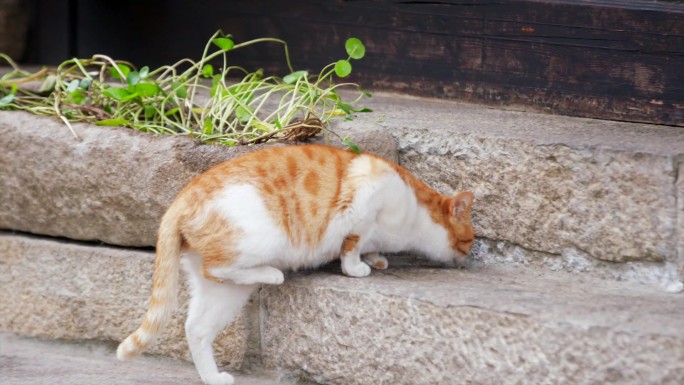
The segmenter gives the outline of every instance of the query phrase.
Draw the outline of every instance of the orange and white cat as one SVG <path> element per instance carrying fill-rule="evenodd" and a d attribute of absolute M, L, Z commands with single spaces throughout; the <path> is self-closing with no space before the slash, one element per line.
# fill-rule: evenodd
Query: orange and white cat
<path fill-rule="evenodd" d="M 397 165 L 370 154 L 359 154 L 323 145 L 304 145 L 263 149 L 215 166 L 192 180 L 179 194 L 162 219 L 158 235 L 152 292 L 147 313 L 140 327 L 119 345 L 116 356 L 123 360 L 134 357 L 148 347 L 169 318 L 176 301 L 182 255 L 191 290 L 186 328 L 186 336 L 194 363 L 204 383 L 212 385 L 234 384 L 231 374 L 217 371 L 211 344 L 218 333 L 234 319 L 259 284 L 281 284 L 284 280 L 283 270 L 315 267 L 340 257 L 343 274 L 353 277 L 368 277 L 372 267 L 385 269 L 388 261 L 377 252 L 417 251 L 436 261 L 452 261 L 469 253 L 474 237 L 470 219 L 473 193 L 462 192 L 453 197 L 441 195 Z"/>

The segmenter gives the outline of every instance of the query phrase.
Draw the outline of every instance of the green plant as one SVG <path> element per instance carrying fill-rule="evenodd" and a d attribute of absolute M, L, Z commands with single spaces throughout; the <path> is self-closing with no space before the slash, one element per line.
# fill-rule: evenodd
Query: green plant
<path fill-rule="evenodd" d="M 287 44 L 280 39 L 262 38 L 236 44 L 230 36 L 219 31 L 211 37 L 199 61 L 187 59 L 152 70 L 147 67 L 137 68 L 130 63 L 97 54 L 89 59 L 73 59 L 63 62 L 53 71 L 45 69 L 33 74 L 23 71 L 5 54 L 0 55 L 14 69 L 0 78 L 0 109 L 18 109 L 40 114 L 58 116 L 75 133 L 70 123 L 81 121 L 107 126 L 121 126 L 159 134 L 188 135 L 206 142 L 229 145 L 257 143 L 273 139 L 302 139 L 315 135 L 323 130 L 326 134 L 331 132 L 329 122 L 336 118 L 351 119 L 355 112 L 369 112 L 369 109 L 353 107 L 358 101 L 369 94 L 353 83 L 335 83 L 333 74 L 342 79 L 351 73 L 351 59 L 361 59 L 365 54 L 365 47 L 359 39 L 351 38 L 346 41 L 345 48 L 349 57 L 326 66 L 315 76 L 306 71 L 293 71 Z M 268 42 L 282 44 L 290 73 L 284 77 L 266 76 L 262 70 L 250 72 L 241 67 L 228 65 L 228 53 L 245 46 Z M 347 103 L 338 92 L 343 86 L 357 89 L 357 96 Z M 43 81 L 38 92 L 30 92 L 20 86 L 24 83 L 38 80 Z M 359 150 L 347 137 L 342 141 L 354 150 Z M 222 64 L 217 70 L 212 63 L 219 60 Z"/>

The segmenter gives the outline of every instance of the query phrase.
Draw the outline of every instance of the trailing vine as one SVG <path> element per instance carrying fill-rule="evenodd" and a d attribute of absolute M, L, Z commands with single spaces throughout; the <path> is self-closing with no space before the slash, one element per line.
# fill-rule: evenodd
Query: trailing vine
<path fill-rule="evenodd" d="M 371 95 L 353 83 L 336 83 L 335 80 L 347 77 L 353 71 L 351 61 L 364 58 L 366 48 L 358 38 L 349 38 L 344 46 L 348 56 L 326 66 L 317 74 L 293 70 L 287 45 L 283 40 L 272 38 L 260 38 L 236 44 L 231 36 L 218 31 L 209 39 L 199 60 L 183 59 L 172 65 L 165 65 L 153 70 L 146 66 L 138 68 L 131 63 L 99 54 L 87 59 L 73 58 L 62 63 L 55 69 L 44 68 L 34 73 L 23 71 L 8 55 L 0 54 L 0 58 L 11 66 L 12 70 L 0 77 L 0 109 L 25 110 L 36 114 L 56 116 L 66 124 L 76 137 L 71 122 L 87 122 L 102 126 L 120 126 L 156 134 L 187 135 L 205 142 L 230 145 L 259 143 L 270 140 L 302 140 L 322 132 L 336 134 L 330 128 L 330 122 L 335 119 L 352 119 L 354 113 L 371 111 L 366 108 L 354 107 L 363 98 Z M 266 43 L 282 44 L 290 73 L 282 77 L 265 75 L 261 69 L 251 72 L 241 67 L 229 64 L 228 53 L 242 47 Z M 345 101 L 339 91 L 344 88 L 355 90 L 356 96 L 350 101 Z M 342 138 L 344 143 L 354 150 L 359 150 L 348 138 Z M 40 82 L 40 86 L 30 92 L 25 85 Z M 218 61 L 222 64 L 215 68 L 213 64 Z"/>

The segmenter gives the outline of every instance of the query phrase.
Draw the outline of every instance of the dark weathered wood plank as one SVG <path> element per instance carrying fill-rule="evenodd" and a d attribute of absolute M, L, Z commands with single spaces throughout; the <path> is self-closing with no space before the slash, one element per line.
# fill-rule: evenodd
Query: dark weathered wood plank
<path fill-rule="evenodd" d="M 78 54 L 84 56 L 103 51 L 145 65 L 157 65 L 199 55 L 207 38 L 219 27 L 241 41 L 264 36 L 279 37 L 289 42 L 295 67 L 313 70 L 345 56 L 343 45 L 346 38 L 356 35 L 367 44 L 367 58 L 354 63 L 353 79 L 369 87 L 378 87 L 427 96 L 456 98 L 474 102 L 590 117 L 669 124 L 684 126 L 684 4 L 677 2 L 626 0 L 539 1 L 534 0 L 464 1 L 335 0 L 266 2 L 208 0 L 200 2 L 148 0 L 144 2 L 122 0 L 115 3 L 78 1 Z M 231 60 L 252 69 L 263 67 L 283 75 L 286 71 L 281 46 L 267 45 L 231 53 Z M 125 20 L 127 28 L 121 29 L 120 20 Z"/>

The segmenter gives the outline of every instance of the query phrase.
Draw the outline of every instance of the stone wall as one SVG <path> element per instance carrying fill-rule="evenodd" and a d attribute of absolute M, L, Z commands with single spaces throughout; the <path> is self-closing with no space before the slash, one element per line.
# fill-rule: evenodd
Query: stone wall
<path fill-rule="evenodd" d="M 675 128 L 495 110 L 461 104 L 378 94 L 368 104 L 376 113 L 338 126 L 344 135 L 352 134 L 364 149 L 397 160 L 397 142 L 399 162 L 444 194 L 467 189 L 475 192 L 474 222 L 479 239 L 472 260 L 476 263 L 499 263 L 508 259 L 520 264 L 576 271 L 591 271 L 600 276 L 654 283 L 673 282 L 684 278 L 684 224 L 682 206 L 681 160 L 684 156 L 684 131 Z M 255 148 L 202 145 L 188 138 L 154 136 L 126 130 L 77 124 L 78 141 L 55 119 L 34 116 L 21 112 L 0 113 L 0 143 L 10 151 L 0 152 L 0 175 L 4 188 L 0 190 L 0 228 L 126 246 L 153 246 L 159 219 L 175 195 L 190 178 L 217 163 Z M 515 255 L 500 256 L 500 251 L 516 249 Z M 611 266 L 602 261 L 627 263 Z"/>
<path fill-rule="evenodd" d="M 444 194 L 468 189 L 475 192 L 474 223 L 479 237 L 466 270 L 442 269 L 422 264 L 413 270 L 405 266 L 415 259 L 390 260 L 391 269 L 360 280 L 342 277 L 340 271 L 290 274 L 284 286 L 263 288 L 215 344 L 218 361 L 230 369 L 262 367 L 296 372 L 311 380 L 324 383 L 359 384 L 380 379 L 395 383 L 447 383 L 458 376 L 483 384 L 504 378 L 510 384 L 546 378 L 587 383 L 681 382 L 684 342 L 681 332 L 681 297 L 664 294 L 660 286 L 680 292 L 684 275 L 684 132 L 669 128 L 530 114 L 379 94 L 369 104 L 376 114 L 337 126 L 343 135 L 352 135 L 363 149 L 399 162 Z M 179 189 L 191 178 L 217 163 L 256 148 L 208 146 L 183 137 L 161 137 L 115 128 L 75 124 L 78 140 L 56 119 L 3 111 L 0 115 L 0 251 L 0 296 L 6 299 L 0 310 L 0 330 L 42 338 L 120 340 L 136 328 L 146 308 L 153 263 L 153 249 L 159 219 Z M 184 310 L 182 305 L 152 353 L 188 358 L 182 325 Z M 565 270 L 584 275 L 554 276 L 548 270 Z M 510 264 L 530 269 L 493 270 Z M 632 283 L 645 282 L 659 289 Z M 181 304 L 188 297 L 183 288 Z"/>
<path fill-rule="evenodd" d="M 0 180 L 3 186 L 0 192 L 0 229 L 17 230 L 39 234 L 125 246 L 155 246 L 158 222 L 177 193 L 193 177 L 218 163 L 271 144 L 233 147 L 203 145 L 186 137 L 157 136 L 126 129 L 73 124 L 80 139 L 74 138 L 68 129 L 56 119 L 35 116 L 24 112 L 3 111 L 0 115 L 0 147 L 8 150 L 0 152 Z M 356 141 L 367 150 L 396 161 L 396 144 L 390 135 L 374 124 L 359 124 L 352 129 L 340 130 L 345 135 L 354 135 Z M 333 144 L 341 145 L 337 139 Z"/>
<path fill-rule="evenodd" d="M 371 104 L 375 111 L 388 116 L 381 123 L 398 141 L 400 163 L 443 193 L 473 190 L 476 198 L 473 215 L 476 231 L 481 241 L 473 256 L 475 260 L 497 263 L 504 261 L 491 246 L 517 250 L 517 256 L 507 255 L 512 260 L 518 259 L 520 264 L 543 265 L 575 271 L 591 270 L 602 276 L 662 283 L 684 280 L 676 271 L 684 267 L 684 253 L 680 245 L 684 236 L 681 170 L 684 153 L 684 131 L 678 128 L 488 109 L 471 105 L 388 95 L 376 95 Z M 544 264 L 539 255 L 555 260 Z M 625 263 L 610 265 L 601 261 Z"/>

